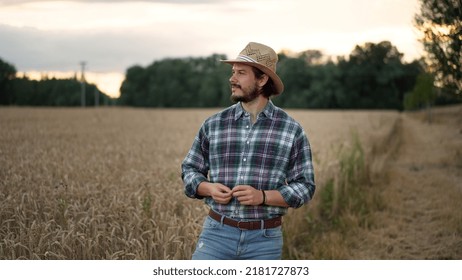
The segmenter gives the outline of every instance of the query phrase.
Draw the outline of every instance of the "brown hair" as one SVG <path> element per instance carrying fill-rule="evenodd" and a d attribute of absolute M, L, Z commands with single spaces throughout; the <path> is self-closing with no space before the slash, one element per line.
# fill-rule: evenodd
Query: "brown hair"
<path fill-rule="evenodd" d="M 275 95 L 279 94 L 278 93 L 274 83 L 272 79 L 268 76 L 268 80 L 262 89 L 262 95 L 267 98 L 270 98 L 270 96 Z M 265 73 L 259 69 L 255 67 L 252 67 L 254 74 L 257 79 L 260 79 Z"/>

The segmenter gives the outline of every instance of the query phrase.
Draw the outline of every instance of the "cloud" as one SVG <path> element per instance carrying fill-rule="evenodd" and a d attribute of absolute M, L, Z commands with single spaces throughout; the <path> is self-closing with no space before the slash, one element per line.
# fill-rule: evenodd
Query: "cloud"
<path fill-rule="evenodd" d="M 67 71 L 75 69 L 78 63 L 83 60 L 88 61 L 93 68 L 99 71 L 104 71 L 113 68 L 120 70 L 124 62 L 124 58 L 128 57 L 127 51 L 123 47 L 117 36 L 110 34 L 86 33 L 58 31 L 43 31 L 32 28 L 19 28 L 2 25 L 0 28 L 0 37 L 2 37 L 2 43 L 0 46 L 0 53 L 8 60 L 24 71 L 35 70 L 56 70 Z"/>
<path fill-rule="evenodd" d="M 179 35 L 172 38 L 168 32 L 156 32 L 148 30 L 119 30 L 71 31 L 46 31 L 28 27 L 13 27 L 5 25 L 0 25 L 0 37 L 3 41 L 0 45 L 0 53 L 3 59 L 14 65 L 21 71 L 71 71 L 78 69 L 80 61 L 86 61 L 91 71 L 118 71 L 123 72 L 130 66 L 135 64 L 146 65 L 157 59 L 166 57 L 203 56 L 212 55 L 212 49 L 205 48 L 202 43 L 205 38 L 201 38 L 201 34 L 194 35 L 193 31 L 187 32 L 194 39 Z"/>

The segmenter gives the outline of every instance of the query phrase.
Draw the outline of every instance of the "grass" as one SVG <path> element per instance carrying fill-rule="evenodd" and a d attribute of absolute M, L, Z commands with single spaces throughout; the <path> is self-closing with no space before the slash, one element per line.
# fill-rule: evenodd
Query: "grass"
<path fill-rule="evenodd" d="M 336 164 L 329 170 L 331 175 L 319 189 L 317 194 L 318 198 L 317 204 L 312 207 L 308 207 L 290 222 L 301 225 L 285 232 L 286 240 L 289 235 L 302 237 L 287 241 L 292 244 L 286 246 L 285 257 L 291 259 L 348 259 L 348 236 L 354 233 L 354 229 L 368 227 L 371 222 L 369 213 L 381 205 L 379 193 L 369 187 L 369 172 L 366 166 L 364 150 L 357 133 L 353 132 L 348 146 L 340 146 Z M 304 217 L 305 221 L 301 221 Z"/>

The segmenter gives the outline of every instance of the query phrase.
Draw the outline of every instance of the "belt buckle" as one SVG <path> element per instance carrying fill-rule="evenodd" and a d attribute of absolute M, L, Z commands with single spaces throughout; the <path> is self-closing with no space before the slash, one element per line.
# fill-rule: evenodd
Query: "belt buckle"
<path fill-rule="evenodd" d="M 245 228 L 241 228 L 240 225 L 242 221 L 238 221 L 237 224 L 237 228 L 241 230 L 248 230 Z"/>

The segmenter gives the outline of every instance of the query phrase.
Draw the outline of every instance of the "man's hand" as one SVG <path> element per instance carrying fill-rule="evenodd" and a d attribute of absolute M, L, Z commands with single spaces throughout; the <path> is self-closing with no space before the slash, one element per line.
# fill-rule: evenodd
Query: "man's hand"
<path fill-rule="evenodd" d="M 232 198 L 232 190 L 228 187 L 222 184 L 218 183 L 212 183 L 203 181 L 199 186 L 197 190 L 199 195 L 204 196 L 210 196 L 216 202 L 220 204 L 228 204 L 229 202 Z"/>
<path fill-rule="evenodd" d="M 211 197 L 218 203 L 223 204 L 227 204 L 232 198 L 232 193 L 231 189 L 224 185 L 217 183 L 214 184 L 214 187 L 211 191 Z"/>
<path fill-rule="evenodd" d="M 254 205 L 254 206 L 262 204 L 263 200 L 263 195 L 261 190 L 258 190 L 251 186 L 247 185 L 239 185 L 235 187 L 234 187 L 232 191 L 232 196 L 236 197 L 241 204 L 244 205 Z"/>

